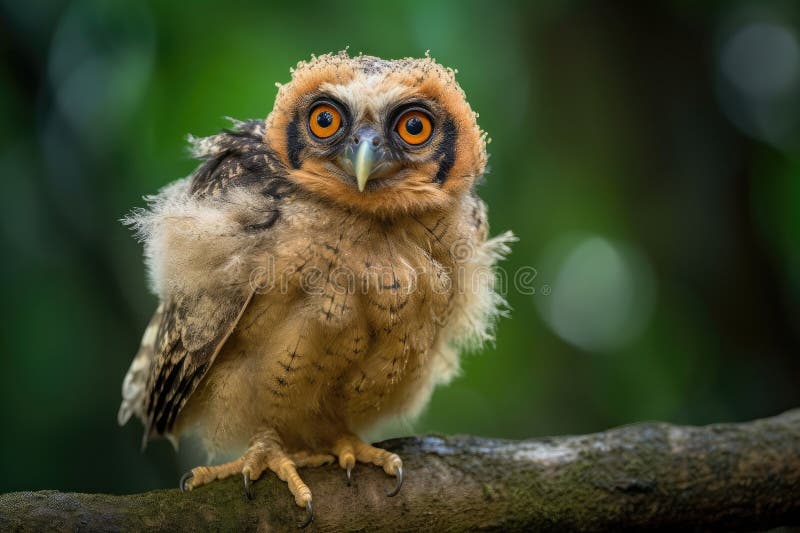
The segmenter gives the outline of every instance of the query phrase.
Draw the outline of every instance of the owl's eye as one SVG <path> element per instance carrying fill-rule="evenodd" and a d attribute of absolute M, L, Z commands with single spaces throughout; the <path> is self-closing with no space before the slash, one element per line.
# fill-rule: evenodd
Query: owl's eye
<path fill-rule="evenodd" d="M 309 126 L 312 133 L 320 139 L 325 139 L 330 137 L 340 129 L 342 120 L 339 111 L 331 105 L 327 104 L 321 104 L 314 108 L 311 112 L 309 119 Z"/>
<path fill-rule="evenodd" d="M 396 124 L 396 130 L 402 140 L 411 145 L 420 145 L 429 139 L 432 133 L 432 123 L 430 117 L 425 113 L 419 110 L 411 110 L 401 115 Z"/>

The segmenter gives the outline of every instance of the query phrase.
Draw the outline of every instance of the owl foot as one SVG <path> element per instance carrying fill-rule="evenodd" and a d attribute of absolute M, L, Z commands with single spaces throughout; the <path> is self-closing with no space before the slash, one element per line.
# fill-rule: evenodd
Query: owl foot
<path fill-rule="evenodd" d="M 243 460 L 240 458 L 235 461 L 215 466 L 203 466 L 194 468 L 186 473 L 181 477 L 179 487 L 182 492 L 193 489 L 211 482 L 218 479 L 223 479 L 241 471 Z"/>
<path fill-rule="evenodd" d="M 276 432 L 269 430 L 259 433 L 251 439 L 250 446 L 243 456 L 236 460 L 220 465 L 208 467 L 197 467 L 186 473 L 181 479 L 181 490 L 191 490 L 215 480 L 225 478 L 235 474 L 242 474 L 245 492 L 249 499 L 253 499 L 252 490 L 252 482 L 258 479 L 264 471 L 270 470 L 287 483 L 297 505 L 306 510 L 306 518 L 298 527 L 303 528 L 310 524 L 313 519 L 312 494 L 310 490 L 297 473 L 297 468 L 304 466 L 319 466 L 333 462 L 334 456 L 327 454 L 313 454 L 306 452 L 298 452 L 290 455 L 284 451 L 283 444 Z"/>
<path fill-rule="evenodd" d="M 394 496 L 399 493 L 404 480 L 402 462 L 398 455 L 365 443 L 355 435 L 346 435 L 337 439 L 331 452 L 338 457 L 340 467 L 346 470 L 346 475 L 348 486 L 352 481 L 352 470 L 357 462 L 370 463 L 383 468 L 386 473 L 396 478 L 395 488 L 387 492 L 387 496 Z"/>

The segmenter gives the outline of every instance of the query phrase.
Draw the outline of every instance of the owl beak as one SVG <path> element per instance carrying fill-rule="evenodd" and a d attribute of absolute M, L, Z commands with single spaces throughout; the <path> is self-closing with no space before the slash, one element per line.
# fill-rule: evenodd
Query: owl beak
<path fill-rule="evenodd" d="M 367 140 L 362 140 L 353 154 L 352 161 L 355 175 L 359 191 L 363 192 L 373 170 L 375 165 L 376 158 L 376 154 L 371 142 Z"/>
<path fill-rule="evenodd" d="M 385 177 L 395 169 L 397 165 L 386 147 L 383 136 L 371 125 L 366 125 L 357 129 L 348 140 L 338 156 L 340 168 L 349 175 L 354 177 L 359 191 L 364 193 L 368 181 Z"/>

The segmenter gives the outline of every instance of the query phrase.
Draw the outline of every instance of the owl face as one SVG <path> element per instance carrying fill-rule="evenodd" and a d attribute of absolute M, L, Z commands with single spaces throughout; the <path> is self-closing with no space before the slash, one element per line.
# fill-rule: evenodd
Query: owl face
<path fill-rule="evenodd" d="M 290 178 L 309 193 L 346 206 L 384 217 L 445 208 L 468 190 L 485 169 L 485 136 L 477 126 L 476 118 L 455 79 L 453 71 L 442 67 L 430 58 L 389 61 L 369 56 L 350 57 L 344 52 L 299 63 L 289 83 L 280 88 L 273 111 L 267 119 L 265 139 L 286 167 Z"/>

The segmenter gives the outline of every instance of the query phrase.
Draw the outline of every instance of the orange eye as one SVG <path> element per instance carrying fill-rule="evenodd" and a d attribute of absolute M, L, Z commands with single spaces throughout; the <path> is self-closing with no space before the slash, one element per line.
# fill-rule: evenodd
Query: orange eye
<path fill-rule="evenodd" d="M 432 131 L 432 124 L 428 115 L 418 110 L 412 110 L 403 114 L 397 122 L 396 131 L 405 142 L 411 145 L 420 145 L 430 138 Z"/>
<path fill-rule="evenodd" d="M 341 125 L 341 116 L 338 110 L 332 106 L 327 104 L 321 104 L 314 108 L 311 113 L 309 119 L 309 126 L 313 134 L 319 138 L 324 139 L 330 137 L 338 131 Z"/>

